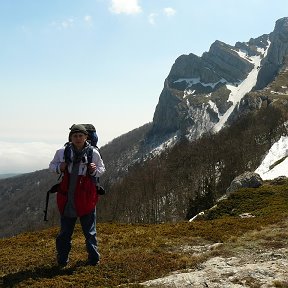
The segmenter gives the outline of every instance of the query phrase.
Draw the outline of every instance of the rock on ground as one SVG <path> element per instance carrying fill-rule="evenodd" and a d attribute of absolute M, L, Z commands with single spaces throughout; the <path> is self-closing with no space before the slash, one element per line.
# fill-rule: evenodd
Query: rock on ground
<path fill-rule="evenodd" d="M 239 255 L 227 258 L 218 256 L 211 258 L 202 264 L 196 269 L 183 273 L 175 272 L 168 276 L 163 278 L 152 280 L 142 283 L 143 286 L 150 287 L 179 287 L 184 288 L 188 287 L 203 288 L 201 287 L 220 288 L 257 287 L 288 287 L 288 248 L 283 248 L 275 251 L 271 250 L 262 252 L 256 251 L 252 252 L 248 249 Z M 281 286 L 275 286 L 280 283 L 283 285 Z"/>

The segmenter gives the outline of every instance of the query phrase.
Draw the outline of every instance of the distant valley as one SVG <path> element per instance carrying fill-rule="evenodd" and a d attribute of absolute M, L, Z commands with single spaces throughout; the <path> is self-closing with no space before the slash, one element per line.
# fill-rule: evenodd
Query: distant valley
<path fill-rule="evenodd" d="M 0 179 L 4 179 L 16 176 L 21 175 L 20 173 L 8 173 L 6 174 L 0 174 Z"/>

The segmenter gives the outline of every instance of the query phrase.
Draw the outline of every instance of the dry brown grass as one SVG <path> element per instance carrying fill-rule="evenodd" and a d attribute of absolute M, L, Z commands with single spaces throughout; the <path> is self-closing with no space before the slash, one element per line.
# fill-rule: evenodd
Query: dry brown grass
<path fill-rule="evenodd" d="M 0 240 L 0 260 L 1 274 L 3 287 L 117 287 L 140 287 L 139 283 L 146 280 L 161 277 L 172 271 L 194 268 L 209 258 L 218 255 L 226 256 L 232 253 L 241 253 L 241 249 L 258 249 L 273 248 L 277 249 L 288 246 L 287 220 L 288 216 L 288 188 L 287 184 L 275 186 L 267 185 L 257 189 L 243 189 L 222 203 L 208 215 L 210 220 L 203 220 L 190 223 L 186 222 L 154 225 L 126 225 L 111 223 L 97 225 L 99 246 L 102 257 L 100 266 L 95 267 L 85 266 L 86 254 L 84 240 L 80 227 L 77 225 L 73 237 L 73 246 L 68 267 L 60 269 L 55 265 L 55 237 L 58 231 L 57 227 L 41 231 L 21 234 L 15 237 Z M 237 215 L 247 212 L 251 213 L 257 217 L 242 219 Z M 205 249 L 205 245 L 209 246 L 214 243 L 224 243 L 213 249 Z M 204 248 L 200 253 L 195 253 L 194 247 L 198 245 Z M 275 287 L 287 287 L 287 283 L 275 283 Z M 251 287 L 257 287 L 257 283 L 251 283 Z"/>

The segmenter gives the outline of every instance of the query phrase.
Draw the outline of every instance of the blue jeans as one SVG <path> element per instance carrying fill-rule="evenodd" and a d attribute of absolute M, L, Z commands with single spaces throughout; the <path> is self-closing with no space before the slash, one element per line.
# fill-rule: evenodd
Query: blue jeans
<path fill-rule="evenodd" d="M 68 256 L 72 246 L 71 242 L 72 236 L 74 229 L 76 223 L 77 217 L 73 218 L 61 216 L 61 229 L 56 239 L 57 260 L 59 265 L 66 265 L 68 262 Z M 96 209 L 90 213 L 81 217 L 80 218 L 81 227 L 86 240 L 86 247 L 88 254 L 88 264 L 95 265 L 99 262 L 100 256 L 98 252 L 97 246 L 96 231 Z"/>

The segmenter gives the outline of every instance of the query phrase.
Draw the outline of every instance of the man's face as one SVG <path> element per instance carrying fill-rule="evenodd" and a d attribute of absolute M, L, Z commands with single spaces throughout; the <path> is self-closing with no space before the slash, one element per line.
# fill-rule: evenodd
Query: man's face
<path fill-rule="evenodd" d="M 85 143 L 85 142 L 87 139 L 87 135 L 86 135 L 83 133 L 73 133 L 71 136 L 71 140 L 73 145 L 78 149 L 82 149 L 84 147 Z"/>

